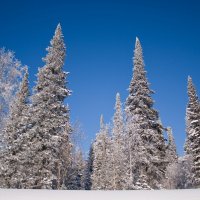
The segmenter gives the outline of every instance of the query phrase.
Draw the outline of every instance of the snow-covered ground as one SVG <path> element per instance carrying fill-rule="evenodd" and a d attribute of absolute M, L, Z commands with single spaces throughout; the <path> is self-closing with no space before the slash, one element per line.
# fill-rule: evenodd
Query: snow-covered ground
<path fill-rule="evenodd" d="M 151 191 L 117 191 L 113 192 L 107 191 L 64 191 L 42 190 L 15 190 L 7 189 L 9 190 L 0 189 L 0 200 L 40 200 L 77 200 L 75 199 L 83 200 L 99 200 L 97 199 L 106 200 L 119 200 L 117 199 L 124 200 L 200 200 L 200 189 L 194 190 L 175 190 L 167 191 L 169 190 Z"/>

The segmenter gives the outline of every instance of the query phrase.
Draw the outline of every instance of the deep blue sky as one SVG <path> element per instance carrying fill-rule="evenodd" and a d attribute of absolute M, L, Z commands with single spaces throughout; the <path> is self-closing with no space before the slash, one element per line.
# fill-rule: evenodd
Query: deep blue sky
<path fill-rule="evenodd" d="M 159 109 L 161 120 L 165 126 L 171 126 L 173 129 L 179 154 L 183 154 L 183 146 L 185 138 L 185 111 L 187 100 L 187 76 L 191 75 L 195 84 L 200 91 L 200 15 L 200 2 L 195 0 L 185 1 L 172 0 L 164 1 L 133 1 L 119 1 L 115 0 L 111 1 L 66 1 L 58 0 L 54 1 L 22 0 L 13 1 L 5 0 L 0 0 L 0 47 L 5 47 L 16 52 L 16 57 L 29 66 L 31 87 L 36 79 L 37 68 L 43 65 L 41 58 L 45 56 L 45 48 L 47 47 L 57 25 L 60 22 L 62 26 L 67 48 L 67 56 L 65 70 L 70 72 L 69 79 L 69 85 L 71 90 L 73 90 L 73 94 L 68 101 L 71 111 L 71 117 L 72 121 L 79 120 L 86 135 L 86 140 L 84 146 L 86 151 L 89 145 L 99 128 L 99 118 L 101 113 L 104 113 L 106 123 L 112 118 L 116 92 L 120 92 L 123 103 L 128 95 L 127 89 L 132 75 L 132 60 L 135 37 L 139 37 L 143 47 L 148 78 L 151 84 L 151 88 L 157 93 L 152 97 L 155 99 L 155 108 Z"/>

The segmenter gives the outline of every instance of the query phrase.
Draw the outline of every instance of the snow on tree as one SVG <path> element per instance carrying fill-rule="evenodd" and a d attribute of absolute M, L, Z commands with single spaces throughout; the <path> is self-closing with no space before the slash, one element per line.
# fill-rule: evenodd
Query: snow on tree
<path fill-rule="evenodd" d="M 147 174 L 146 170 L 147 166 L 150 166 L 150 161 L 151 155 L 149 154 L 148 153 L 144 143 L 141 137 L 141 131 L 139 123 L 138 125 L 137 115 L 132 116 L 131 113 L 127 113 L 126 130 L 126 152 L 128 172 L 128 176 L 126 184 L 126 189 L 132 190 L 145 189 L 151 189 L 151 187 L 149 186 Z"/>
<path fill-rule="evenodd" d="M 193 175 L 192 170 L 193 162 L 191 156 L 187 155 L 178 158 L 178 162 L 175 163 L 170 165 L 168 169 L 170 173 L 170 177 L 171 179 L 169 183 L 168 183 L 166 188 L 169 189 L 189 189 L 193 188 Z"/>
<path fill-rule="evenodd" d="M 166 156 L 168 160 L 169 163 L 172 163 L 177 162 L 178 158 L 176 147 L 175 141 L 174 138 L 171 127 L 169 127 L 167 128 L 168 142 L 166 152 Z"/>
<path fill-rule="evenodd" d="M 186 132 L 187 136 L 185 145 L 185 149 L 187 154 L 192 154 L 192 142 L 195 136 L 196 131 L 199 131 L 194 129 L 199 129 L 198 125 L 199 115 L 199 100 L 197 95 L 196 90 L 193 84 L 192 79 L 189 75 L 188 80 L 188 88 L 187 86 L 188 91 L 188 95 L 189 101 L 186 110 Z"/>
<path fill-rule="evenodd" d="M 191 77 L 188 77 L 188 96 L 189 100 L 186 111 L 186 133 L 187 135 L 186 142 L 185 146 L 186 154 L 191 157 L 193 161 L 194 184 L 197 188 L 198 187 L 200 186 L 200 109 L 199 100 Z"/>
<path fill-rule="evenodd" d="M 78 122 L 75 122 L 72 128 L 72 131 L 70 135 L 70 140 L 72 145 L 71 148 L 71 161 L 68 167 L 67 165 L 67 173 L 65 179 L 65 188 L 69 190 L 80 190 L 84 189 L 84 183 L 85 179 L 84 175 L 86 163 L 83 157 L 82 142 L 83 144 L 84 134 L 81 128 L 80 122 L 76 121 Z"/>
<path fill-rule="evenodd" d="M 108 126 L 104 124 L 103 120 L 103 116 L 101 116 L 100 121 L 100 130 L 98 134 L 96 135 L 96 139 L 93 144 L 94 159 L 93 162 L 93 171 L 91 179 L 92 179 L 92 189 L 95 190 L 108 190 L 112 189 L 111 179 L 112 175 L 112 171 L 111 152 L 111 140 L 109 136 L 109 133 Z"/>
<path fill-rule="evenodd" d="M 139 190 L 151 190 L 151 188 L 147 183 L 147 178 L 146 180 L 147 176 L 143 174 L 140 174 L 138 178 L 138 179 L 135 184 L 134 189 Z"/>
<path fill-rule="evenodd" d="M 168 142 L 166 152 L 166 157 L 168 161 L 168 165 L 166 171 L 166 179 L 163 180 L 163 184 L 165 185 L 165 188 L 170 189 L 175 189 L 178 187 L 177 180 L 178 173 L 177 175 L 179 165 L 178 162 L 178 158 L 175 141 L 174 142 L 174 138 L 171 127 L 169 127 L 167 128 Z"/>
<path fill-rule="evenodd" d="M 86 166 L 84 174 L 85 174 L 84 179 L 84 186 L 85 190 L 91 190 L 92 184 L 91 175 L 92 177 L 93 169 L 93 163 L 94 157 L 93 146 L 93 142 L 90 148 L 89 154 L 86 164 Z"/>
<path fill-rule="evenodd" d="M 0 49 L 0 147 L 4 146 L 3 145 L 2 140 L 1 142 L 3 136 L 1 134 L 2 134 L 2 130 L 5 128 L 10 109 L 10 107 L 13 102 L 14 98 L 16 94 L 19 89 L 19 84 L 20 84 L 23 72 L 23 67 L 20 61 L 15 58 L 15 56 L 14 52 L 7 50 L 6 51 L 4 47 Z"/>
<path fill-rule="evenodd" d="M 65 183 L 66 189 L 71 190 L 83 190 L 84 188 L 84 178 L 85 162 L 83 158 L 82 151 L 79 149 L 73 153 L 72 160 L 70 167 L 68 168 L 67 175 L 65 181 Z"/>
<path fill-rule="evenodd" d="M 68 73 L 64 72 L 63 68 L 66 51 L 62 32 L 60 24 L 57 25 L 53 39 L 51 40 L 50 45 L 47 49 L 48 52 L 45 58 L 43 59 L 45 63 L 44 67 L 40 68 L 37 77 L 37 82 L 34 94 L 32 97 L 32 105 L 30 111 L 30 115 L 31 117 L 28 131 L 25 135 L 27 141 L 26 148 L 26 158 L 25 156 L 26 164 L 23 166 L 27 176 L 23 183 L 22 187 L 25 188 L 62 189 L 67 167 L 70 163 L 70 151 L 71 145 L 69 139 L 71 128 L 69 120 L 69 107 L 64 105 L 64 99 L 70 95 L 70 91 L 66 86 L 66 80 Z"/>
<path fill-rule="evenodd" d="M 112 148 L 111 152 L 113 168 L 113 174 L 111 178 L 112 180 L 112 189 L 115 190 L 121 190 L 127 188 L 127 180 L 128 176 L 127 171 L 127 163 L 126 150 L 125 131 L 123 115 L 122 107 L 119 93 L 116 94 L 115 113 L 113 119 L 112 139 Z"/>
<path fill-rule="evenodd" d="M 144 68 L 143 54 L 142 49 L 140 42 L 138 38 L 136 38 L 135 48 L 134 55 L 134 61 L 133 76 L 129 88 L 129 95 L 126 101 L 126 111 L 130 114 L 127 116 L 131 117 L 135 116 L 136 123 L 139 127 L 138 126 L 139 133 L 142 139 L 147 152 L 151 157 L 150 165 L 146 165 L 145 169 L 145 173 L 147 176 L 147 181 L 149 186 L 154 189 L 158 189 L 162 187 L 161 185 L 161 181 L 165 175 L 166 167 L 167 164 L 165 158 L 165 154 L 166 148 L 163 133 L 163 129 L 159 121 L 158 112 L 153 109 L 153 100 L 151 96 L 153 93 L 149 88 L 149 84 L 146 76 L 146 72 Z"/>
<path fill-rule="evenodd" d="M 10 111 L 10 115 L 6 126 L 3 132 L 4 136 L 4 140 L 5 148 L 2 154 L 0 171 L 0 175 L 2 183 L 1 182 L 1 187 L 8 188 L 21 188 L 21 180 L 24 175 L 22 170 L 21 172 L 21 167 L 23 164 L 23 156 L 24 151 L 23 150 L 22 145 L 24 141 L 23 134 L 27 131 L 28 117 L 27 113 L 29 108 L 29 97 L 28 74 L 28 70 L 26 67 L 26 72 L 22 81 L 20 88 L 12 105 Z"/>

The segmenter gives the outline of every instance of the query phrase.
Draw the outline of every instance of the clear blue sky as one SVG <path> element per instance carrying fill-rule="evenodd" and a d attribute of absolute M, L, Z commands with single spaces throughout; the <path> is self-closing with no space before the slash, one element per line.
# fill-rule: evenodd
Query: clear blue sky
<path fill-rule="evenodd" d="M 132 60 L 135 37 L 139 37 L 143 47 L 147 74 L 152 88 L 156 93 L 153 97 L 155 100 L 155 108 L 159 109 L 161 120 L 165 126 L 171 126 L 173 129 L 179 154 L 183 154 L 183 146 L 185 138 L 185 111 L 187 100 L 186 85 L 187 87 L 187 76 L 191 75 L 196 86 L 200 90 L 200 11 L 199 13 L 200 5 L 199 1 L 192 0 L 188 1 L 183 0 L 153 1 L 126 0 L 120 1 L 116 0 L 110 1 L 76 1 L 58 0 L 54 1 L 22 0 L 13 1 L 5 0 L 1 0 L 0 13 L 0 47 L 5 47 L 16 52 L 16 57 L 29 66 L 31 87 L 36 79 L 37 68 L 43 65 L 41 58 L 45 56 L 45 49 L 53 35 L 57 24 L 61 23 L 67 47 L 67 56 L 65 70 L 70 72 L 69 81 L 70 90 L 73 90 L 73 94 L 68 100 L 71 111 L 71 117 L 72 121 L 79 120 L 86 135 L 86 140 L 84 146 L 86 151 L 89 145 L 99 128 L 99 117 L 102 112 L 105 117 L 105 121 L 109 122 L 112 118 L 116 92 L 120 92 L 123 103 L 128 95 L 127 89 L 132 75 Z"/>

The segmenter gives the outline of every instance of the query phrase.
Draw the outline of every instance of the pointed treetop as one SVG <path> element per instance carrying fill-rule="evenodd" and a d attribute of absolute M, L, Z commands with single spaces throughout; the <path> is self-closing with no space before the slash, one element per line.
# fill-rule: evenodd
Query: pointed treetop
<path fill-rule="evenodd" d="M 59 22 L 57 26 L 57 30 L 59 28 L 61 28 L 61 23 Z"/>
<path fill-rule="evenodd" d="M 27 103 L 27 99 L 29 95 L 29 83 L 28 78 L 29 74 L 28 72 L 28 68 L 26 65 L 24 68 L 25 74 L 24 72 L 24 76 L 21 83 L 20 90 L 17 95 L 17 97 L 20 99 L 18 100 L 22 102 L 20 103 Z"/>
<path fill-rule="evenodd" d="M 117 108 L 120 103 L 121 106 L 121 102 L 120 95 L 118 92 L 116 95 L 116 99 L 115 110 Z"/>
<path fill-rule="evenodd" d="M 144 67 L 143 54 L 142 47 L 140 42 L 137 36 L 136 39 L 134 53 L 134 59 L 133 57 L 134 63 L 134 68 L 139 67 Z"/>
<path fill-rule="evenodd" d="M 188 78 L 188 87 L 187 85 L 188 93 L 189 101 L 192 102 L 196 101 L 197 102 L 198 102 L 198 98 L 196 90 L 191 77 L 189 75 Z"/>
<path fill-rule="evenodd" d="M 100 120 L 100 129 L 103 129 L 104 127 L 104 122 L 103 115 L 101 113 Z"/>
<path fill-rule="evenodd" d="M 59 23 L 56 28 L 55 33 L 51 41 L 50 42 L 50 46 L 46 48 L 47 52 L 48 52 L 45 58 L 43 58 L 43 61 L 47 63 L 46 64 L 55 69 L 61 69 L 63 67 L 66 53 L 66 49 L 64 41 L 64 37 L 62 31 L 60 23 Z"/>
<path fill-rule="evenodd" d="M 55 40 L 55 38 L 59 38 L 61 41 L 63 39 L 63 35 L 62 31 L 61 24 L 59 23 L 56 28 L 54 36 L 52 40 Z"/>
<path fill-rule="evenodd" d="M 168 144 L 167 150 L 167 154 L 169 154 L 166 156 L 169 156 L 169 162 L 174 163 L 172 162 L 177 161 L 178 157 L 177 153 L 176 146 L 173 134 L 172 129 L 171 127 L 167 127 Z"/>
<path fill-rule="evenodd" d="M 191 76 L 188 76 L 188 87 L 190 85 L 194 87 L 194 86 Z"/>
<path fill-rule="evenodd" d="M 167 133 L 169 142 L 170 144 L 173 140 L 174 141 L 172 130 L 172 128 L 171 127 L 167 127 Z"/>
<path fill-rule="evenodd" d="M 58 33 L 62 33 L 62 31 L 61 24 L 59 22 L 58 24 L 55 31 L 55 35 L 60 34 Z"/>
<path fill-rule="evenodd" d="M 138 45 L 139 46 L 141 47 L 141 45 L 140 41 L 138 37 L 136 37 L 135 45 L 135 49 Z"/>

